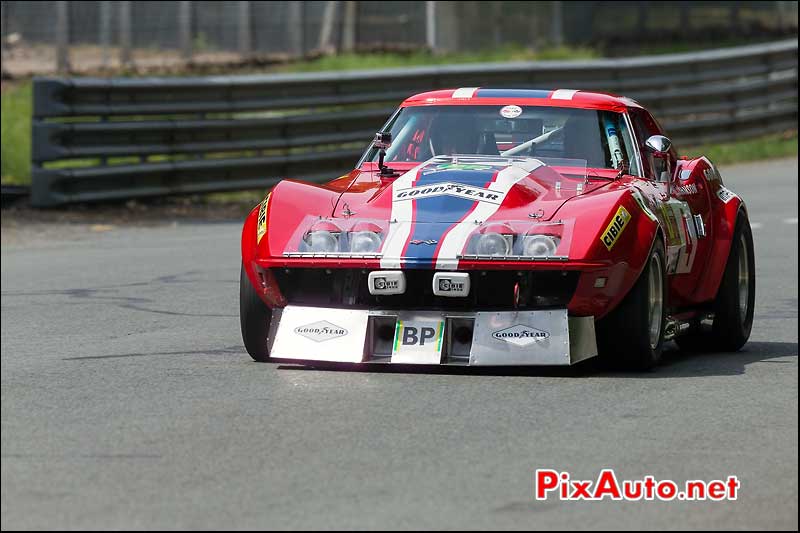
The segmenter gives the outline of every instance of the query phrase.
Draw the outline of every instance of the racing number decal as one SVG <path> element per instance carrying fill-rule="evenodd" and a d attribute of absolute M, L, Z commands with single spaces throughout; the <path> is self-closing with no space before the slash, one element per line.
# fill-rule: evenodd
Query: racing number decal
<path fill-rule="evenodd" d="M 603 233 L 601 239 L 607 250 L 611 251 L 615 245 L 619 237 L 627 226 L 631 218 L 630 213 L 621 205 Z"/>

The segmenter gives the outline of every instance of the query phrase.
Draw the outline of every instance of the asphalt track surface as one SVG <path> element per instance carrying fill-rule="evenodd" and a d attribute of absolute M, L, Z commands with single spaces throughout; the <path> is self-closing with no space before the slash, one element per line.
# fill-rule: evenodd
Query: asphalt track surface
<path fill-rule="evenodd" d="M 452 370 L 335 371 L 253 363 L 242 348 L 238 324 L 239 223 L 198 223 L 90 231 L 78 226 L 4 236 L 2 258 L 2 528 L 295 528 L 581 528 L 798 528 L 798 296 L 797 161 L 783 160 L 721 169 L 726 183 L 746 199 L 755 228 L 758 294 L 752 341 L 740 353 L 688 356 L 673 349 L 657 372 L 621 375 L 584 369 L 483 372 Z M 535 468 L 568 470 L 574 479 L 594 479 L 602 467 L 614 467 L 619 478 L 717 479 L 736 474 L 742 484 L 737 502 L 536 502 L 531 493 Z"/>

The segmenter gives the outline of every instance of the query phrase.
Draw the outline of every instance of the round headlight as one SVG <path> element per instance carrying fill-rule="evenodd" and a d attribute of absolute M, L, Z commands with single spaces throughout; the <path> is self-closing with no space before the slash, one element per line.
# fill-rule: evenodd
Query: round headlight
<path fill-rule="evenodd" d="M 523 256 L 544 257 L 553 256 L 556 252 L 559 241 L 557 237 L 546 235 L 530 235 L 523 238 Z"/>
<path fill-rule="evenodd" d="M 509 240 L 499 233 L 489 232 L 481 235 L 478 239 L 476 247 L 476 251 L 478 255 L 487 256 L 506 256 L 510 254 L 511 248 Z"/>
<path fill-rule="evenodd" d="M 381 244 L 381 240 L 378 234 L 372 231 L 358 231 L 350 234 L 350 252 L 355 253 L 374 253 L 378 251 Z"/>
<path fill-rule="evenodd" d="M 337 252 L 338 238 L 332 233 L 326 230 L 310 231 L 306 237 L 306 242 L 312 252 L 327 253 Z"/>

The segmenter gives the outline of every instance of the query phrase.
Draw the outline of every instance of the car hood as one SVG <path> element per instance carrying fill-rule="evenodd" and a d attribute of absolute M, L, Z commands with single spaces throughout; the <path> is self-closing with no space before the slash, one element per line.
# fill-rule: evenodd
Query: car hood
<path fill-rule="evenodd" d="M 380 178 L 376 172 L 362 172 L 341 196 L 333 214 L 334 218 L 356 216 L 360 218 L 385 220 L 394 222 L 452 224 L 468 219 L 482 222 L 490 220 L 550 220 L 562 204 L 574 196 L 587 193 L 604 184 L 604 182 L 587 182 L 584 168 L 566 168 L 549 166 L 537 159 L 526 158 L 497 160 L 489 158 L 471 158 L 467 160 L 451 157 L 440 157 L 429 160 L 393 179 Z"/>

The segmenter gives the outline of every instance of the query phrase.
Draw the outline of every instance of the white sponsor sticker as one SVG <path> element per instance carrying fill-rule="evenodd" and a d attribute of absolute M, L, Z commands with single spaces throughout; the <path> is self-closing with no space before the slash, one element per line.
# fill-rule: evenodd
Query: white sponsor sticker
<path fill-rule="evenodd" d="M 318 322 L 296 327 L 294 331 L 298 334 L 315 342 L 322 342 L 347 335 L 348 331 L 344 328 L 336 325 L 327 321 L 318 321 Z"/>
<path fill-rule="evenodd" d="M 692 183 L 691 184 L 683 185 L 676 186 L 675 190 L 678 195 L 690 195 L 697 194 L 698 190 L 696 184 Z"/>
<path fill-rule="evenodd" d="M 738 198 L 738 196 L 730 190 L 722 186 L 717 190 L 717 195 L 720 200 L 726 204 L 730 202 L 733 198 Z"/>
<path fill-rule="evenodd" d="M 513 344 L 517 346 L 527 346 L 540 341 L 548 339 L 551 336 L 549 332 L 521 324 L 517 324 L 508 328 L 492 332 L 491 336 L 495 339 Z"/>
<path fill-rule="evenodd" d="M 516 118 L 522 114 L 522 110 L 521 107 L 514 105 L 508 105 L 499 110 L 502 117 L 510 119 Z"/>
<path fill-rule="evenodd" d="M 442 344 L 444 328 L 444 320 L 431 321 L 419 320 L 408 321 L 398 320 L 396 326 L 391 363 L 420 364 L 437 364 L 441 363 Z"/>
<path fill-rule="evenodd" d="M 448 182 L 442 182 L 433 184 L 394 190 L 393 202 L 409 200 L 416 200 L 444 195 L 454 196 L 455 197 L 496 204 L 502 203 L 506 193 L 503 191 L 495 191 L 478 187 L 456 183 Z"/>

